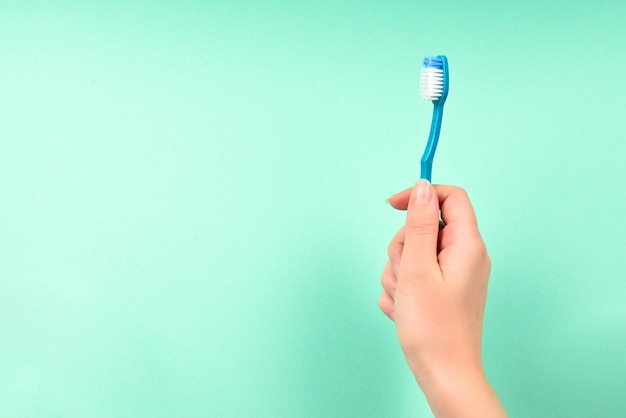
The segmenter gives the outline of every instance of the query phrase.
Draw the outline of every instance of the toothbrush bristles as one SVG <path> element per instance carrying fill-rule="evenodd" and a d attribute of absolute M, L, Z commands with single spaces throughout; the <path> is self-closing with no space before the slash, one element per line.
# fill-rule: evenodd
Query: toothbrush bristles
<path fill-rule="evenodd" d="M 430 68 L 423 68 L 420 77 L 420 94 L 424 100 L 436 100 L 440 98 L 443 92 L 443 86 L 444 82 L 443 77 L 443 69 L 428 67 Z"/>

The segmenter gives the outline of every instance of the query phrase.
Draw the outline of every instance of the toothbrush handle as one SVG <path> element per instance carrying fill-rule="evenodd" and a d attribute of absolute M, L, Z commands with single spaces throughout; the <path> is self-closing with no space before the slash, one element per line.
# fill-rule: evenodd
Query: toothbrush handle
<path fill-rule="evenodd" d="M 432 173 L 432 166 L 441 128 L 443 112 L 443 104 L 439 104 L 435 103 L 434 106 L 430 132 L 427 144 L 421 160 L 421 178 L 426 179 L 431 183 Z"/>

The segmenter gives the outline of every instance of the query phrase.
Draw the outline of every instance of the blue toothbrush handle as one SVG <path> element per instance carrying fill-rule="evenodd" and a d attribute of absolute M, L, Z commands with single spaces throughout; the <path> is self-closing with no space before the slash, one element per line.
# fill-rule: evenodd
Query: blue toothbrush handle
<path fill-rule="evenodd" d="M 421 160 L 421 179 L 427 179 L 430 183 L 432 180 L 432 167 L 435 153 L 440 133 L 443 113 L 443 104 L 435 103 L 434 105 L 432 119 L 431 128 L 427 144 Z"/>

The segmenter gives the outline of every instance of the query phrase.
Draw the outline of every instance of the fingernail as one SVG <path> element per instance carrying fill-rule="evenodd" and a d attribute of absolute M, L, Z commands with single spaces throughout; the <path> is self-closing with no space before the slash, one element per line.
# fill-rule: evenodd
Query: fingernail
<path fill-rule="evenodd" d="M 427 180 L 423 179 L 417 183 L 415 193 L 414 203 L 418 206 L 425 206 L 430 202 L 431 198 L 431 189 L 430 184 Z"/>
<path fill-rule="evenodd" d="M 391 205 L 390 198 L 388 198 L 387 200 L 386 198 L 386 203 L 389 205 Z"/>

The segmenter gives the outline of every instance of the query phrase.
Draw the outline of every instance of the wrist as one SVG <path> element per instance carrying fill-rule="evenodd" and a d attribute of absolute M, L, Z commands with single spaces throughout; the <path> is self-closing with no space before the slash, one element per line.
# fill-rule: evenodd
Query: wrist
<path fill-rule="evenodd" d="M 455 364 L 451 362 L 437 365 L 431 365 L 423 367 L 419 371 L 414 373 L 417 382 L 421 389 L 428 395 L 446 397 L 462 389 L 471 388 L 481 388 L 485 385 L 486 377 L 481 363 L 472 362 L 460 363 Z"/>
<path fill-rule="evenodd" d="M 466 363 L 461 366 L 448 365 L 443 367 L 423 371 L 416 379 L 418 384 L 424 393 L 433 412 L 436 417 L 506 417 L 506 414 L 494 390 L 488 381 L 481 362 L 476 363 Z"/>

